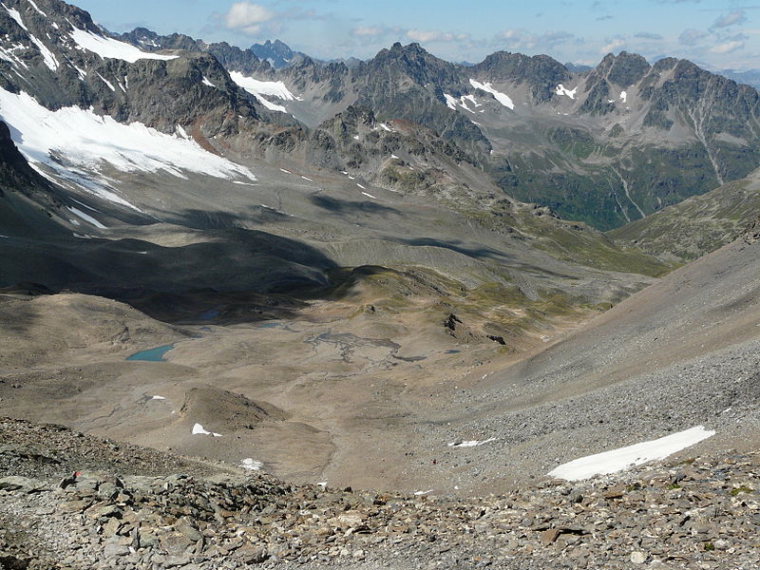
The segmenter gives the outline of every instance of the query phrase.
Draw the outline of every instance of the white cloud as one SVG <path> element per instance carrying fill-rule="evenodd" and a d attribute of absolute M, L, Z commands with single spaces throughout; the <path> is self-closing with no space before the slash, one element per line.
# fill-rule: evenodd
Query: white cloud
<path fill-rule="evenodd" d="M 727 54 L 743 48 L 745 44 L 741 41 L 730 41 L 725 43 L 716 45 L 709 50 L 711 53 L 718 54 Z"/>
<path fill-rule="evenodd" d="M 700 30 L 692 29 L 686 29 L 680 34 L 679 38 L 679 42 L 684 45 L 693 46 L 699 43 L 710 35 L 708 33 Z"/>
<path fill-rule="evenodd" d="M 604 54 L 611 53 L 624 46 L 625 46 L 626 42 L 622 39 L 615 39 L 603 46 L 599 51 Z"/>
<path fill-rule="evenodd" d="M 378 27 L 373 27 L 358 27 L 353 29 L 352 32 L 353 35 L 359 37 L 374 37 L 382 35 L 387 32 L 385 29 Z"/>
<path fill-rule="evenodd" d="M 728 27 L 745 22 L 747 18 L 745 12 L 740 9 L 727 14 L 720 17 L 714 22 L 712 28 L 724 28 Z"/>
<path fill-rule="evenodd" d="M 260 32 L 262 24 L 272 20 L 276 16 L 273 12 L 261 5 L 248 2 L 237 2 L 231 6 L 225 17 L 225 21 L 227 28 L 240 31 L 247 34 L 253 35 Z"/>
<path fill-rule="evenodd" d="M 448 42 L 466 40 L 469 36 L 465 34 L 455 34 L 432 30 L 434 31 L 428 31 L 412 29 L 407 31 L 406 36 L 413 41 L 422 42 Z"/>
<path fill-rule="evenodd" d="M 539 35 L 520 29 L 508 29 L 499 33 L 496 38 L 497 44 L 506 43 L 509 49 L 516 50 L 532 51 L 537 49 L 542 51 L 575 41 L 576 37 L 571 33 L 564 31 L 559 31 L 547 32 Z"/>

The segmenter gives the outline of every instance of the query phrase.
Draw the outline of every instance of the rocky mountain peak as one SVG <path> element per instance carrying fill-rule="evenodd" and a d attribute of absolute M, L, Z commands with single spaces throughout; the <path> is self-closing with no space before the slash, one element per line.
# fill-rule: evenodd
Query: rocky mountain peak
<path fill-rule="evenodd" d="M 293 63 L 294 57 L 299 54 L 293 51 L 288 45 L 278 39 L 273 41 L 269 40 L 262 44 L 258 43 L 254 44 L 250 47 L 250 51 L 254 53 L 259 59 L 266 61 L 275 69 L 281 69 L 287 67 Z"/>
<path fill-rule="evenodd" d="M 557 61 L 547 55 L 527 56 L 522 54 L 500 51 L 486 57 L 483 62 L 472 67 L 475 73 L 481 73 L 490 79 L 498 81 L 509 81 L 517 83 L 526 83 L 531 86 L 531 92 L 536 102 L 542 102 L 550 99 L 558 84 L 566 83 L 570 80 L 571 75 L 567 68 Z"/>
<path fill-rule="evenodd" d="M 397 42 L 389 50 L 385 49 L 379 52 L 374 59 L 370 60 L 367 64 L 372 73 L 381 69 L 389 70 L 406 75 L 419 85 L 432 84 L 444 86 L 460 81 L 460 74 L 457 66 L 436 57 L 425 50 L 417 43 L 413 43 L 403 46 Z"/>
<path fill-rule="evenodd" d="M 622 51 L 617 57 L 610 53 L 604 58 L 597 68 L 597 73 L 605 77 L 610 82 L 623 88 L 633 85 L 642 79 L 650 70 L 651 66 L 643 56 Z"/>

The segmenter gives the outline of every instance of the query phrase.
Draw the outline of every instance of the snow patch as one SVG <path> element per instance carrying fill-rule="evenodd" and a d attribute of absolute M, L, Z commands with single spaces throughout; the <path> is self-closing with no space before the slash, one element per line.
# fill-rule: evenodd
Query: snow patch
<path fill-rule="evenodd" d="M 464 441 L 458 440 L 454 442 L 448 443 L 448 447 L 459 448 L 466 448 L 477 447 L 497 440 L 493 437 L 486 440 L 479 441 L 475 440 Z"/>
<path fill-rule="evenodd" d="M 363 195 L 372 199 L 377 199 L 376 197 L 366 192 L 362 192 L 362 196 Z"/>
<path fill-rule="evenodd" d="M 222 435 L 214 432 L 210 432 L 205 429 L 200 423 L 195 423 L 192 429 L 192 435 L 209 435 L 215 437 L 222 437 Z"/>
<path fill-rule="evenodd" d="M 87 76 L 87 72 L 76 66 L 72 64 L 72 65 L 74 68 L 78 73 L 81 80 L 84 80 Z"/>
<path fill-rule="evenodd" d="M 230 76 L 234 82 L 245 90 L 253 95 L 269 110 L 287 113 L 287 109 L 281 105 L 273 103 L 263 97 L 272 97 L 287 101 L 302 100 L 292 94 L 282 81 L 262 81 L 246 76 L 239 72 L 233 71 Z"/>
<path fill-rule="evenodd" d="M 101 223 L 91 216 L 83 212 L 77 208 L 68 206 L 68 209 L 78 217 L 83 220 L 87 222 L 100 229 L 107 229 L 107 227 Z"/>
<path fill-rule="evenodd" d="M 313 182 L 313 180 L 307 177 L 302 175 L 301 178 L 304 180 L 311 182 Z"/>
<path fill-rule="evenodd" d="M 423 496 L 433 492 L 433 489 L 428 489 L 430 490 L 422 491 L 418 491 L 414 492 L 414 495 L 417 496 Z"/>
<path fill-rule="evenodd" d="M 280 168 L 281 171 L 288 174 L 292 174 L 292 172 L 283 168 Z"/>
<path fill-rule="evenodd" d="M 474 95 L 466 95 L 461 97 L 461 106 L 466 110 L 473 113 L 476 112 L 467 106 L 468 101 L 472 103 L 475 108 L 480 106 L 477 101 Z"/>
<path fill-rule="evenodd" d="M 447 106 L 452 110 L 456 110 L 458 105 L 464 109 L 472 113 L 476 112 L 468 107 L 468 102 L 472 104 L 475 108 L 480 107 L 474 95 L 464 95 L 457 99 L 450 95 L 444 94 Z"/>
<path fill-rule="evenodd" d="M 257 471 L 261 470 L 263 466 L 263 462 L 250 458 L 246 458 L 241 461 L 241 465 L 243 469 L 251 471 Z"/>
<path fill-rule="evenodd" d="M 246 76 L 239 72 L 233 71 L 230 76 L 236 84 L 248 91 L 257 96 L 261 95 L 274 97 L 280 99 L 288 101 L 297 100 L 297 99 L 282 81 L 272 82 L 274 81 L 260 81 Z"/>
<path fill-rule="evenodd" d="M 393 132 L 393 131 L 388 125 L 384 123 L 380 123 L 379 126 L 384 130 L 388 132 Z"/>
<path fill-rule="evenodd" d="M 13 19 L 18 23 L 21 28 L 28 32 L 29 31 L 23 21 L 19 12 L 15 9 L 6 7 L 3 3 L 3 6 L 8 13 L 11 17 Z"/>
<path fill-rule="evenodd" d="M 567 89 L 563 84 L 559 84 L 555 90 L 555 94 L 560 95 L 564 95 L 568 97 L 573 100 L 575 99 L 575 95 L 577 90 L 577 87 L 571 90 Z"/>
<path fill-rule="evenodd" d="M 76 167 L 99 171 L 106 162 L 118 170 L 129 172 L 151 172 L 163 171 L 184 179 L 184 170 L 221 178 L 245 178 L 255 181 L 254 175 L 246 168 L 207 151 L 194 141 L 161 133 L 140 123 L 122 124 L 109 117 L 96 115 L 92 110 L 84 110 L 77 107 L 67 107 L 52 111 L 42 106 L 27 93 L 13 94 L 0 88 L 0 118 L 13 127 L 14 141 L 19 149 L 31 163 L 46 164 L 62 176 L 111 201 L 135 208 L 111 192 L 93 188 L 86 182 L 87 176 L 76 177 Z"/>
<path fill-rule="evenodd" d="M 708 430 L 702 425 L 655 440 L 640 443 L 618 449 L 581 458 L 559 466 L 550 472 L 549 476 L 570 481 L 577 481 L 587 479 L 599 475 L 614 473 L 651 461 L 664 459 L 670 455 L 702 441 L 714 435 L 716 431 Z"/>
<path fill-rule="evenodd" d="M 627 103 L 627 93 L 626 91 L 622 91 L 619 96 L 621 100 L 624 104 Z"/>
<path fill-rule="evenodd" d="M 54 55 L 39 39 L 34 36 L 30 34 L 29 36 L 31 40 L 39 50 L 43 56 L 43 60 L 46 66 L 52 71 L 57 71 L 59 67 L 59 63 Z"/>
<path fill-rule="evenodd" d="M 202 82 L 203 84 L 213 88 L 216 88 L 215 84 L 212 83 L 209 79 L 204 76 Z"/>
<path fill-rule="evenodd" d="M 44 17 L 48 17 L 46 13 L 39 8 L 34 1 L 35 0 L 28 0 L 29 4 L 40 14 Z"/>
<path fill-rule="evenodd" d="M 151 400 L 165 400 L 168 398 L 159 395 L 156 395 L 152 396 Z"/>
<path fill-rule="evenodd" d="M 9 62 L 15 66 L 21 66 L 28 70 L 28 65 L 22 60 L 15 55 L 15 51 L 24 50 L 27 48 L 21 44 L 17 44 L 8 49 L 0 47 L 0 59 L 3 59 Z"/>
<path fill-rule="evenodd" d="M 111 83 L 103 77 L 100 73 L 96 72 L 96 75 L 108 86 L 111 91 L 115 92 L 116 90 L 113 84 Z"/>
<path fill-rule="evenodd" d="M 512 100 L 509 96 L 494 89 L 491 83 L 481 83 L 471 78 L 469 83 L 475 88 L 484 91 L 493 95 L 496 100 L 504 106 L 514 111 L 514 104 Z"/>
<path fill-rule="evenodd" d="M 366 186 L 365 188 L 362 184 L 357 183 L 356 185 L 360 188 L 366 190 Z"/>
<path fill-rule="evenodd" d="M 168 55 L 163 55 L 149 52 L 145 52 L 132 45 L 85 30 L 74 28 L 71 33 L 71 37 L 80 48 L 95 53 L 103 58 L 118 59 L 133 63 L 141 59 L 168 60 L 175 59 L 180 56 Z"/>

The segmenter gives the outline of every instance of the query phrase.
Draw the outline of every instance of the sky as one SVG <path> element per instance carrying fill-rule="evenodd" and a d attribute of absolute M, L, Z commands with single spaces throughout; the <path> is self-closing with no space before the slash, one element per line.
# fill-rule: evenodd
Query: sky
<path fill-rule="evenodd" d="M 595 65 L 608 53 L 637 52 L 651 61 L 667 56 L 689 59 L 707 68 L 743 70 L 760 68 L 760 5 L 731 0 L 532 0 L 528 2 L 497 0 L 384 0 L 378 3 L 359 0 L 261 0 L 256 2 L 219 0 L 67 0 L 90 12 L 94 20 L 114 32 L 125 32 L 142 25 L 160 34 L 177 32 L 210 42 L 225 41 L 243 48 L 270 39 L 280 39 L 296 50 L 321 59 L 357 57 L 365 60 L 398 41 L 404 44 L 416 42 L 435 55 L 452 62 L 481 62 L 488 54 L 502 50 L 532 55 L 547 54 L 563 63 Z"/>

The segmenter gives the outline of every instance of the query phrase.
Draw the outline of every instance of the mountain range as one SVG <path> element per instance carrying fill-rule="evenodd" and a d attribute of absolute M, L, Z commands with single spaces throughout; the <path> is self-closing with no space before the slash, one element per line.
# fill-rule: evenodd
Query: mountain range
<path fill-rule="evenodd" d="M 721 504 L 742 504 L 737 528 L 751 527 L 757 482 L 749 478 L 760 438 L 758 376 L 760 98 L 755 89 L 673 57 L 652 63 L 634 53 L 607 54 L 593 69 L 561 64 L 548 56 L 497 52 L 472 65 L 443 61 L 416 44 L 393 44 L 366 61 L 319 61 L 275 41 L 244 48 L 140 28 L 117 35 L 95 24 L 87 12 L 59 0 L 1 0 L 0 33 L 0 417 L 0 430 L 15 443 L 0 446 L 0 475 L 31 477 L 32 463 L 66 481 L 54 497 L 77 496 L 59 506 L 41 483 L 0 480 L 2 495 L 0 525 L 22 511 L 25 533 L 0 533 L 0 565 L 22 563 L 7 551 L 50 523 L 68 529 L 88 545 L 70 559 L 72 568 L 86 568 L 105 533 L 116 568 L 150 559 L 156 568 L 220 564 L 233 553 L 234 564 L 343 561 L 345 569 L 402 535 L 404 545 L 426 538 L 410 568 L 447 553 L 446 533 L 464 537 L 447 558 L 453 568 L 478 566 L 493 536 L 509 535 L 500 564 L 532 568 L 531 551 L 572 568 L 681 561 L 727 568 L 731 537 L 713 524 L 704 489 L 710 488 Z M 632 464 L 661 458 L 662 438 L 696 435 L 691 444 L 710 461 L 683 455 L 655 478 L 645 465 L 619 484 L 596 453 L 634 453 Z M 288 482 L 265 486 L 270 508 L 246 503 L 244 475 L 260 469 Z M 603 477 L 587 483 L 555 483 L 557 469 L 585 456 Z M 71 475 L 77 464 L 131 469 L 127 486 L 100 475 Z M 186 468 L 198 473 L 233 472 L 236 483 L 196 483 L 166 470 Z M 459 515 L 458 497 L 516 493 Z M 154 483 L 167 500 L 150 499 L 150 526 L 135 513 Z M 428 524 L 452 518 L 479 537 L 471 548 L 462 530 Z M 660 526 L 643 530 L 629 522 L 638 508 Z M 290 531 L 321 528 L 318 547 Z M 741 564 L 757 560 L 741 530 Z M 64 458 L 42 448 L 57 441 L 75 451 Z M 393 520 L 376 544 L 374 518 Z M 147 481 L 145 462 L 155 462 L 161 481 Z M 101 460 L 90 463 L 77 440 Z M 70 525 L 94 519 L 93 531 Z M 415 518 L 397 516 L 414 503 Z M 604 551 L 590 542 L 602 533 Z M 54 424 L 36 428 L 15 420 Z"/>

